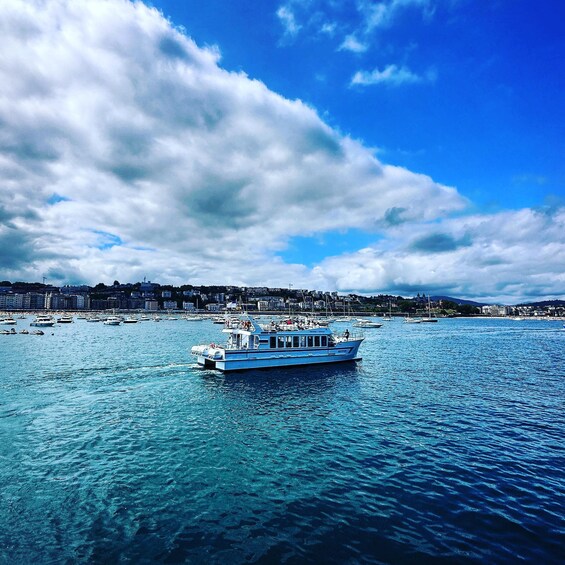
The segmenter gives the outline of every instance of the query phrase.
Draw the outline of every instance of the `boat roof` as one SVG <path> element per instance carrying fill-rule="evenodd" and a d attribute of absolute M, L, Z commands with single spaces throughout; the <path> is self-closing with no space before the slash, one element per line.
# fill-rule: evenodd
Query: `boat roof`
<path fill-rule="evenodd" d="M 331 335 L 332 331 L 327 327 L 309 327 L 301 328 L 294 322 L 290 320 L 286 322 L 280 322 L 271 326 L 267 324 L 262 326 L 249 313 L 241 316 L 243 322 L 249 322 L 249 327 L 241 326 L 233 328 L 223 328 L 222 333 L 247 335 L 264 333 L 268 335 L 279 334 L 326 335 Z"/>

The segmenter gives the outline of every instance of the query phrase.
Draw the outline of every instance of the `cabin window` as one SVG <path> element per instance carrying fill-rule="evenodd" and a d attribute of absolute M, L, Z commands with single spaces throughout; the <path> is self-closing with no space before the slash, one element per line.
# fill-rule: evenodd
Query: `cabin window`
<path fill-rule="evenodd" d="M 306 347 L 306 336 L 302 335 L 301 337 L 300 335 L 300 347 Z"/>
<path fill-rule="evenodd" d="M 299 336 L 293 336 L 293 347 L 299 347 Z"/>
<path fill-rule="evenodd" d="M 321 346 L 323 347 L 327 347 L 327 336 L 322 336 L 321 339 Z"/>
<path fill-rule="evenodd" d="M 315 347 L 319 347 L 320 345 L 320 336 L 315 336 L 315 344 L 314 342 Z"/>
<path fill-rule="evenodd" d="M 270 336 L 270 348 L 272 349 L 276 348 L 276 336 Z"/>
<path fill-rule="evenodd" d="M 313 336 L 308 336 L 307 341 L 308 339 L 308 347 L 313 347 Z"/>
<path fill-rule="evenodd" d="M 278 336 L 278 348 L 284 348 L 285 343 L 285 339 L 284 336 Z"/>
<path fill-rule="evenodd" d="M 292 347 L 292 336 L 288 335 L 290 336 L 286 336 L 286 347 L 288 348 Z"/>

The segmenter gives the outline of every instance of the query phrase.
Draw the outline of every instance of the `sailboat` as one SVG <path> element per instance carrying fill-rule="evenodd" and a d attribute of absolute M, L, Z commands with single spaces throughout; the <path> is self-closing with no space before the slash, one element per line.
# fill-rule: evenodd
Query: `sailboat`
<path fill-rule="evenodd" d="M 388 314 L 384 314 L 382 318 L 383 321 L 393 321 L 391 310 L 391 303 L 389 300 L 389 312 Z"/>
<path fill-rule="evenodd" d="M 431 323 L 432 322 L 436 322 L 439 320 L 435 317 L 431 317 L 431 308 L 430 297 L 428 294 L 428 316 L 426 317 L 421 318 L 421 322 Z"/>

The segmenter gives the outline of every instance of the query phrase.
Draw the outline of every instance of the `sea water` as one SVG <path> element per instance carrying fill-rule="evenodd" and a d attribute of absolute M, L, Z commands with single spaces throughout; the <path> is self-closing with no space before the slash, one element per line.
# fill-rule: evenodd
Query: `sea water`
<path fill-rule="evenodd" d="M 520 562 L 557 563 L 565 561 L 565 332 L 559 322 L 486 319 L 446 319 L 434 324 L 404 324 L 399 319 L 365 331 L 361 362 L 304 368 L 259 370 L 226 375 L 197 367 L 189 355 L 191 345 L 222 341 L 221 327 L 208 322 L 153 321 L 115 327 L 81 321 L 45 329 L 45 335 L 0 335 L 0 561 L 4 563 L 309 563 Z M 18 331 L 29 326 L 30 319 L 18 321 Z M 339 332 L 350 326 L 338 322 L 333 328 Z"/>

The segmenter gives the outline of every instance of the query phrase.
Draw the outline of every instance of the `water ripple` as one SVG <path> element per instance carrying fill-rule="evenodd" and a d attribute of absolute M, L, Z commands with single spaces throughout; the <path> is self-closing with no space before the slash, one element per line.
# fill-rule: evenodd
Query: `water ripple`
<path fill-rule="evenodd" d="M 519 560 L 558 563 L 565 561 L 565 483 L 563 438 L 565 430 L 563 333 L 549 323 L 459 320 L 444 320 L 430 328 L 393 323 L 367 337 L 361 364 L 280 371 L 256 371 L 230 376 L 196 368 L 186 353 L 191 343 L 217 341 L 217 328 L 205 322 L 198 329 L 186 324 L 140 324 L 112 332 L 95 324 L 77 323 L 37 340 L 0 341 L 0 555 L 9 563 L 114 562 L 164 563 L 287 562 L 291 563 L 504 562 Z"/>

